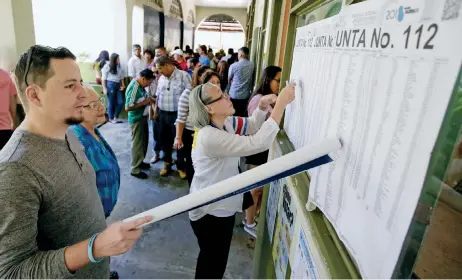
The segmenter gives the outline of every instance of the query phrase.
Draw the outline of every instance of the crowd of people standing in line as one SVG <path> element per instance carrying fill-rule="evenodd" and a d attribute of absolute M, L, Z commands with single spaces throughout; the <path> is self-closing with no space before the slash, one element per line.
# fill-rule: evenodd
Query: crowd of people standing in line
<path fill-rule="evenodd" d="M 107 278 L 109 274 L 108 258 L 128 251 L 141 234 L 140 225 L 149 222 L 149 216 L 130 223 L 116 223 L 106 228 L 105 218 L 110 215 L 117 201 L 120 184 L 120 171 L 116 156 L 95 125 L 105 121 L 104 100 L 90 87 L 84 87 L 75 57 L 68 49 L 33 46 L 19 59 L 14 72 L 15 85 L 6 72 L 0 72 L 0 99 L 12 105 L 0 107 L 0 140 L 6 139 L 4 147 L 0 145 L 0 197 L 4 203 L 0 228 L 0 252 L 4 257 L 0 262 L 0 277 L 51 278 L 80 277 Z M 164 47 L 144 51 L 142 57 L 140 45 L 133 45 L 133 55 L 128 62 L 127 72 L 129 84 L 125 85 L 125 70 L 121 67 L 119 55 L 102 51 L 94 66 L 108 101 L 107 114 L 111 123 L 120 123 L 119 114 L 125 106 L 131 131 L 131 175 L 144 180 L 148 175 L 141 170 L 150 168 L 150 164 L 145 162 L 149 139 L 148 119 L 153 123 L 154 155 L 150 162 L 165 161 L 159 175 L 168 176 L 175 163 L 180 178 L 187 179 L 192 193 L 239 174 L 239 159 L 246 156 L 249 168 L 264 164 L 268 156 L 267 150 L 277 134 L 284 109 L 294 98 L 294 85 L 289 85 L 279 93 L 281 67 L 267 66 L 253 93 L 254 65 L 249 60 L 249 49 L 245 47 L 238 50 L 236 62 L 231 48 L 226 56 L 221 52 L 214 54 L 204 46 L 198 47 L 196 55 L 188 46 L 184 52 L 179 48 L 168 54 Z M 261 198 L 261 189 L 230 198 L 190 211 L 189 217 L 200 248 L 195 278 L 222 278 L 226 268 L 236 212 L 246 210 L 245 230 L 256 238 L 256 219 Z M 17 90 L 27 114 L 24 121 L 17 130 L 12 102 Z M 172 157 L 173 149 L 177 150 L 176 163 Z M 117 273 L 111 273 L 111 278 L 117 278 Z"/>

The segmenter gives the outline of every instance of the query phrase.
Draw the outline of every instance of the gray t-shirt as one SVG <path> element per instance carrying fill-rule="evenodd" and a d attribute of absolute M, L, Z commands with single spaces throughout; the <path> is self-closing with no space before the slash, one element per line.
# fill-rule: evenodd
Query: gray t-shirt
<path fill-rule="evenodd" d="M 102 204 L 97 192 L 95 172 L 85 156 L 83 148 L 73 133 L 68 133 L 65 140 L 52 139 L 18 129 L 7 144 L 0 152 L 0 278 L 109 278 L 109 259 L 105 258 L 100 264 L 89 264 L 74 274 L 70 273 L 65 265 L 64 248 L 90 238 L 93 234 L 105 230 L 106 224 Z"/>

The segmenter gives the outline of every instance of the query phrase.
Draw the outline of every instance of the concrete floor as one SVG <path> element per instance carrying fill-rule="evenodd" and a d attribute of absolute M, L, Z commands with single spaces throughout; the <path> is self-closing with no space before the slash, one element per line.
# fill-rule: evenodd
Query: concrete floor
<path fill-rule="evenodd" d="M 117 271 L 121 279 L 134 278 L 194 278 L 196 261 L 199 250 L 196 238 L 190 226 L 187 214 L 183 214 L 148 226 L 140 239 L 135 245 L 131 251 L 123 255 L 111 259 L 111 270 Z M 118 202 L 114 210 L 108 219 L 108 223 L 120 220 L 163 204 L 185 195 L 189 192 L 187 181 L 181 180 L 175 171 L 167 178 L 159 177 L 159 172 L 164 162 L 159 162 L 151 167 L 148 171 L 149 178 L 145 181 L 130 176 L 130 127 L 125 121 L 123 124 L 106 124 L 99 129 L 113 149 L 118 159 L 121 170 L 121 185 Z M 241 223 L 243 215 L 238 213 L 225 278 L 231 279 L 246 279 L 251 278 L 254 240 L 243 230 Z M 146 161 L 152 156 L 152 137 Z"/>

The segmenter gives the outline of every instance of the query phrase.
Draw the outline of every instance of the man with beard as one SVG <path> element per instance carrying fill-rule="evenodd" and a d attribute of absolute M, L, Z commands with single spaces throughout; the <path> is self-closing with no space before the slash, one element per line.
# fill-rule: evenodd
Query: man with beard
<path fill-rule="evenodd" d="M 10 139 L 0 153 L 0 200 L 2 204 L 0 211 L 0 278 L 109 278 L 109 257 L 121 254 L 129 250 L 142 233 L 137 227 L 149 221 L 149 219 L 140 219 L 132 223 L 115 223 L 106 228 L 104 212 L 97 190 L 95 172 L 87 159 L 79 142 L 73 133 L 66 133 L 70 125 L 77 124 L 83 121 L 82 111 L 87 102 L 87 94 L 82 85 L 82 78 L 74 55 L 65 48 L 52 48 L 40 46 L 34 46 L 21 56 L 15 68 L 15 80 L 19 95 L 26 112 L 26 118 Z"/>

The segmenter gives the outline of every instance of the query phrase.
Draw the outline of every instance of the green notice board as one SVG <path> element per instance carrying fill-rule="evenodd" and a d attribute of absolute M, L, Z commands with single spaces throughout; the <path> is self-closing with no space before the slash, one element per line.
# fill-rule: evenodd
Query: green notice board
<path fill-rule="evenodd" d="M 462 206 L 462 72 L 458 78 L 433 150 L 420 198 L 393 274 L 394 278 L 420 277 L 425 278 L 462 278 Z M 304 173 L 271 184 L 265 187 L 262 205 L 254 263 L 254 278 L 360 278 L 356 265 L 338 237 L 334 229 L 320 210 L 308 212 L 306 206 L 310 181 L 308 176 Z M 300 27 L 338 13 L 338 1 L 318 1 L 318 5 L 304 13 L 297 13 L 296 26 Z M 295 150 L 283 130 L 278 136 L 270 152 L 270 158 L 275 158 Z M 293 44 L 292 40 L 289 34 L 288 45 Z M 283 80 L 291 74 L 285 71 Z M 285 64 L 284 69 L 291 69 Z M 304 261 L 303 269 L 299 268 Z"/>

